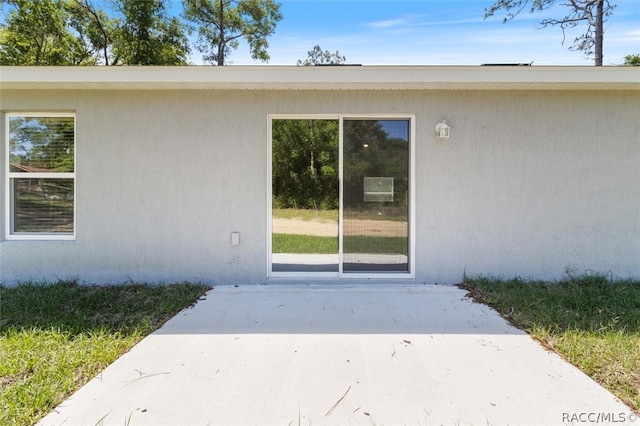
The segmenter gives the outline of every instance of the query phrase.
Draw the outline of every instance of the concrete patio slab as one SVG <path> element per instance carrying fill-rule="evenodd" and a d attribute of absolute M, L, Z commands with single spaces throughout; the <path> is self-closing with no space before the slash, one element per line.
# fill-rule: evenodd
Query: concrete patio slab
<path fill-rule="evenodd" d="M 634 424 L 634 413 L 587 376 L 509 324 L 490 308 L 470 301 L 458 287 L 410 285 L 363 285 L 331 286 L 309 285 L 217 287 L 194 307 L 181 312 L 69 398 L 38 424 L 42 426 L 77 425 L 494 425 Z"/>

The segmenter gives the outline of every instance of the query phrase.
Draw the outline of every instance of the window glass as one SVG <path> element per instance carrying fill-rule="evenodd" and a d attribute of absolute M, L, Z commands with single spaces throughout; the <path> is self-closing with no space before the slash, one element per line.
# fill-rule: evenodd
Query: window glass
<path fill-rule="evenodd" d="M 376 120 L 344 119 L 343 206 L 343 272 L 409 272 L 409 120 Z"/>
<path fill-rule="evenodd" d="M 377 277 L 407 276 L 399 274 L 413 274 L 413 246 L 410 223 L 413 213 L 412 200 L 412 143 L 413 135 L 412 118 L 398 115 L 387 118 L 368 117 L 308 118 L 304 116 L 285 118 L 272 117 L 270 122 L 271 170 L 271 250 L 269 254 L 270 277 L 294 273 L 304 276 Z"/>
<path fill-rule="evenodd" d="M 14 232 L 21 233 L 73 233 L 74 191 L 74 179 L 40 179 L 18 178 L 13 180 L 14 208 Z"/>
<path fill-rule="evenodd" d="M 6 168 L 8 175 L 7 230 L 9 239 L 47 238 L 46 235 L 65 239 L 72 238 L 74 234 L 75 186 L 75 118 L 73 114 L 61 113 L 39 114 L 7 114 L 7 124 L 8 164 Z"/>
<path fill-rule="evenodd" d="M 338 272 L 339 250 L 339 121 L 334 119 L 295 119 L 273 119 L 272 124 L 272 272 Z"/>
<path fill-rule="evenodd" d="M 19 173 L 37 173 L 74 172 L 74 117 L 39 117 L 11 116 L 9 120 L 9 152 L 10 172 Z"/>

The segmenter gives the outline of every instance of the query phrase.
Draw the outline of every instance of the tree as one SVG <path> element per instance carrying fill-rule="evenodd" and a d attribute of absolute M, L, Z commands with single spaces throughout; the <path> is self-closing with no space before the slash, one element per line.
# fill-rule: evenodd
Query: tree
<path fill-rule="evenodd" d="M 187 65 L 189 47 L 184 25 L 175 17 L 169 17 L 166 8 L 166 0 L 113 0 L 114 9 L 106 11 L 96 6 L 94 0 L 3 0 L 11 9 L 4 28 L 0 28 L 0 65 L 117 65 L 121 64 L 140 65 Z"/>
<path fill-rule="evenodd" d="M 6 24 L 0 31 L 0 64 L 5 65 L 78 65 L 84 63 L 88 58 L 87 52 L 82 45 L 67 28 L 68 13 L 65 9 L 61 0 L 6 0 L 5 2 L 10 8 Z"/>
<path fill-rule="evenodd" d="M 268 45 L 267 38 L 274 33 L 277 22 L 281 20 L 280 5 L 273 0 L 183 0 L 184 12 L 183 17 L 197 26 L 198 30 L 198 39 L 196 47 L 203 55 L 203 61 L 223 66 L 232 49 L 238 49 L 240 39 L 244 38 L 249 45 L 252 58 L 265 62 L 270 58 L 267 51 Z"/>
<path fill-rule="evenodd" d="M 617 6 L 608 0 L 495 0 L 494 4 L 485 11 L 485 19 L 493 15 L 500 10 L 507 12 L 503 22 L 512 20 L 530 4 L 529 13 L 539 12 L 550 8 L 558 4 L 569 8 L 565 16 L 560 19 L 544 19 L 539 23 L 543 27 L 560 25 L 564 36 L 567 29 L 575 28 L 581 23 L 587 23 L 586 31 L 581 35 L 575 38 L 573 46 L 569 49 L 585 52 L 587 56 L 594 54 L 595 66 L 601 66 L 603 61 L 603 41 L 604 29 L 603 24 Z"/>
<path fill-rule="evenodd" d="M 118 59 L 113 57 L 112 47 L 118 28 L 119 20 L 112 18 L 103 10 L 95 7 L 91 0 L 72 0 L 67 3 L 67 9 L 70 15 L 69 25 L 77 34 L 79 40 L 85 48 L 89 55 L 93 58 L 92 65 L 102 64 L 107 65 L 112 65 L 117 63 Z"/>
<path fill-rule="evenodd" d="M 627 66 L 640 66 L 640 54 L 631 54 L 633 55 L 629 55 L 625 56 L 625 60 L 624 65 Z"/>
<path fill-rule="evenodd" d="M 167 14 L 164 0 L 118 0 L 123 19 L 118 28 L 115 37 L 113 50 L 116 58 L 123 63 L 135 65 L 186 65 L 189 51 L 188 41 L 185 35 L 183 26 L 176 17 L 171 18 Z"/>
<path fill-rule="evenodd" d="M 327 50 L 323 52 L 319 45 L 315 45 L 312 50 L 308 51 L 308 57 L 304 60 L 298 60 L 297 63 L 298 66 L 305 66 L 328 65 L 335 65 L 344 64 L 346 60 L 346 57 L 340 55 L 339 51 L 332 53 Z"/>

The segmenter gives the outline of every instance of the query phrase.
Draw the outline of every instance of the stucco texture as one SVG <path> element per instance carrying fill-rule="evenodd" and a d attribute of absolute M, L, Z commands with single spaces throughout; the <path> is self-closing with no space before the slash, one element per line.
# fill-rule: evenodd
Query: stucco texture
<path fill-rule="evenodd" d="M 72 111 L 76 113 L 76 241 L 6 241 L 6 141 L 4 137 L 0 170 L 1 187 L 0 282 L 10 284 L 23 280 L 76 279 L 90 283 L 200 281 L 213 284 L 259 284 L 267 282 L 268 114 L 414 114 L 416 118 L 415 281 L 430 283 L 456 283 L 466 274 L 549 279 L 561 278 L 566 273 L 606 273 L 619 278 L 640 277 L 640 96 L 639 92 L 566 91 L 383 91 L 116 90 L 20 91 L 4 90 L 0 96 L 1 112 Z M 444 118 L 451 127 L 450 139 L 436 139 L 434 126 Z M 230 245 L 231 231 L 241 232 L 240 246 Z"/>

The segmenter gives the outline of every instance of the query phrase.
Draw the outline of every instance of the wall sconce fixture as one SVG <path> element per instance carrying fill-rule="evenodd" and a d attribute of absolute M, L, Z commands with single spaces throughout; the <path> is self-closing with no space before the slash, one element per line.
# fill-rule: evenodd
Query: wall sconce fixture
<path fill-rule="evenodd" d="M 437 138 L 449 138 L 450 134 L 450 127 L 447 125 L 445 120 L 443 120 L 443 121 L 437 124 L 435 128 L 436 132 Z"/>

